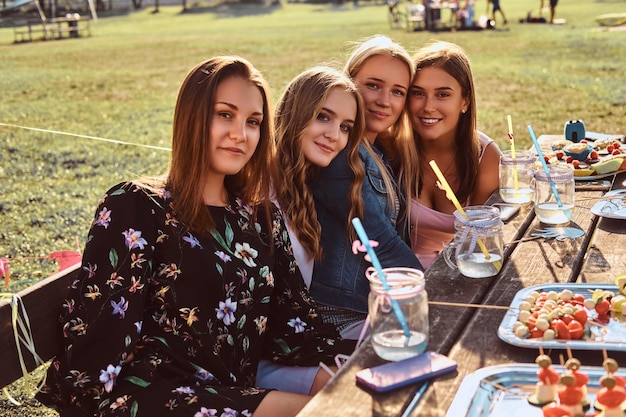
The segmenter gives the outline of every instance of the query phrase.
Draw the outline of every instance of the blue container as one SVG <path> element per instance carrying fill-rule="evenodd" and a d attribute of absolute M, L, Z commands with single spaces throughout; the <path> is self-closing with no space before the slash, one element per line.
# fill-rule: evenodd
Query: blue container
<path fill-rule="evenodd" d="M 573 142 L 577 143 L 584 139 L 586 134 L 584 122 L 581 120 L 570 120 L 565 123 L 564 130 L 564 138 Z"/>

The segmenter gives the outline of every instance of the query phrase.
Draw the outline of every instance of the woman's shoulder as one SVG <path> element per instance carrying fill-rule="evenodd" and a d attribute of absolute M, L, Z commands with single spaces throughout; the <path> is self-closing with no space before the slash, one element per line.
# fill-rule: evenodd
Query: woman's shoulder
<path fill-rule="evenodd" d="M 480 142 L 481 151 L 480 152 L 480 160 L 486 155 L 492 157 L 497 156 L 499 160 L 499 158 L 501 151 L 499 147 L 495 141 L 483 132 L 477 130 L 477 134 Z"/>
<path fill-rule="evenodd" d="M 156 205 L 164 208 L 170 198 L 170 193 L 163 187 L 158 185 L 137 180 L 119 182 L 107 190 L 101 200 L 101 202 L 114 200 L 117 202 L 123 202 L 129 204 L 133 201 L 136 203 L 142 202 L 148 205 Z"/>
<path fill-rule="evenodd" d="M 485 133 L 479 130 L 476 131 L 478 138 L 482 147 L 485 148 L 488 144 L 493 143 L 494 143 L 494 140 L 491 138 Z"/>

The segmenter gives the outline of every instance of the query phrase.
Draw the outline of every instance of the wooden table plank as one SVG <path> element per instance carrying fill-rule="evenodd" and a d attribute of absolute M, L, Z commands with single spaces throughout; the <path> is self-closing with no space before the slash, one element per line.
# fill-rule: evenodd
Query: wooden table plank
<path fill-rule="evenodd" d="M 588 283 L 613 283 L 613 278 L 622 273 L 626 273 L 626 252 L 624 249 L 626 242 L 626 220 L 603 218 L 598 220 L 598 225 L 590 247 L 587 253 L 585 263 L 582 271 L 577 282 Z M 622 189 L 626 188 L 626 173 L 622 173 L 617 176 L 614 182 L 614 189 Z M 591 201 L 592 206 L 597 201 Z"/>

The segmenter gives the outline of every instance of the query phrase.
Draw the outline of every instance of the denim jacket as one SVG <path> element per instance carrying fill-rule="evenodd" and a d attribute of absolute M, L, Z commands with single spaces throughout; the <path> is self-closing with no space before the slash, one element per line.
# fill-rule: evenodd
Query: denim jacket
<path fill-rule="evenodd" d="M 356 255 L 352 253 L 352 242 L 346 229 L 349 213 L 349 194 L 354 175 L 347 164 L 347 155 L 344 149 L 331 163 L 328 167 L 321 169 L 310 185 L 315 203 L 318 219 L 321 225 L 321 244 L 323 248 L 323 260 L 315 262 L 310 292 L 316 301 L 322 304 L 367 313 L 367 299 L 369 291 L 369 283 L 364 273 L 371 264 L 364 259 L 364 254 L 360 253 Z M 380 242 L 375 251 L 383 268 L 404 266 L 424 270 L 404 237 L 406 233 L 405 221 L 400 221 L 398 216 L 405 208 L 404 199 L 396 200 L 396 207 L 389 207 L 387 192 L 380 172 L 371 154 L 361 147 L 359 154 L 365 169 L 365 177 L 362 189 L 362 195 L 364 206 L 364 215 L 361 219 L 364 228 L 370 239 Z"/>

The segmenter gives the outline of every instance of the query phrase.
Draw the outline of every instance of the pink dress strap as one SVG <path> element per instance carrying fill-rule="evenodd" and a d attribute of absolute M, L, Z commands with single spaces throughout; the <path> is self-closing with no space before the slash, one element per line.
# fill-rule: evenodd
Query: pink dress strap
<path fill-rule="evenodd" d="M 454 215 L 440 212 L 424 205 L 412 199 L 411 206 L 411 235 L 412 249 L 422 265 L 426 268 L 434 261 L 444 246 L 450 242 L 454 236 Z M 481 160 L 487 146 L 494 141 L 483 133 L 479 131 L 478 133 L 481 145 L 481 152 L 479 158 Z"/>

